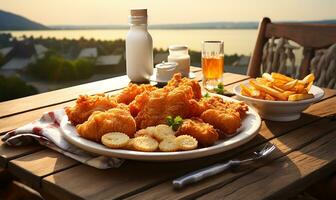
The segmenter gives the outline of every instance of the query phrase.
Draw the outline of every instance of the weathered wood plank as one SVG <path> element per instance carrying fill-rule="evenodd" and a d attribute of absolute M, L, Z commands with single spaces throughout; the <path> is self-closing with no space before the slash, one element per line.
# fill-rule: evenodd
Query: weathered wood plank
<path fill-rule="evenodd" d="M 133 193 L 145 190 L 153 186 L 160 187 L 162 192 L 168 189 L 164 186 L 161 188 L 161 183 L 166 184 L 170 184 L 171 178 L 192 170 L 196 169 L 226 158 L 229 156 L 237 155 L 238 153 L 253 147 L 262 143 L 291 131 L 308 124 L 320 119 L 320 117 L 311 115 L 315 113 L 310 113 L 310 115 L 303 115 L 302 119 L 291 122 L 284 123 L 268 122 L 264 122 L 260 132 L 260 135 L 249 143 L 237 149 L 214 156 L 186 162 L 174 163 L 165 163 L 164 165 L 156 163 L 152 163 L 151 167 L 147 167 L 148 170 L 141 172 L 144 174 L 150 175 L 155 174 L 154 179 L 139 181 L 141 180 L 130 177 L 129 172 L 136 171 L 139 166 L 134 165 L 128 166 L 126 172 L 124 166 L 119 169 L 114 169 L 101 172 L 95 172 L 98 170 L 92 170 L 88 171 L 87 167 L 81 165 L 62 172 L 54 174 L 43 179 L 42 187 L 50 192 L 59 190 L 63 190 L 63 194 L 70 196 L 77 195 L 83 198 L 102 199 L 106 196 L 113 198 L 125 197 Z M 83 182 L 84 186 L 87 179 L 98 183 L 102 181 L 105 183 L 100 190 L 105 191 L 105 193 L 99 192 L 99 194 L 92 191 L 92 193 L 80 191 L 79 190 L 78 184 Z M 128 177 L 129 183 L 133 187 L 120 187 L 116 181 L 117 178 L 105 180 L 105 177 L 109 177 L 115 173 L 119 174 L 117 176 Z M 70 180 L 65 179 L 77 171 L 87 171 L 89 175 L 85 177 L 77 176 L 72 177 Z M 312 106 L 317 106 L 321 109 L 326 107 L 331 103 L 323 101 Z M 159 168 L 160 169 L 159 173 L 151 169 Z M 145 194 L 151 194 L 152 189 L 149 189 Z M 336 110 L 330 110 L 330 113 L 335 113 Z M 107 188 L 117 188 L 117 190 L 112 190 Z M 134 162 L 139 164 L 141 167 L 141 162 Z M 97 173 L 101 174 L 100 176 L 96 175 Z M 310 129 L 305 129 L 306 131 Z"/>
<path fill-rule="evenodd" d="M 336 166 L 336 153 L 334 150 L 336 143 L 336 132 L 335 130 L 330 133 L 311 143 L 281 158 L 242 177 L 219 189 L 205 195 L 198 199 L 252 199 L 285 199 L 301 191 L 316 181 L 333 173 Z"/>
<path fill-rule="evenodd" d="M 42 149 L 44 148 L 42 146 L 38 144 L 34 144 L 26 146 L 16 147 L 11 147 L 3 143 L 0 137 L 0 167 L 5 168 L 7 167 L 7 164 L 9 160 L 22 156 L 36 152 Z"/>
<path fill-rule="evenodd" d="M 12 174 L 26 183 L 30 186 L 34 188 L 40 188 L 40 181 L 43 177 L 55 172 L 63 170 L 73 166 L 78 165 L 78 162 L 59 153 L 49 149 L 46 149 L 10 161 L 8 165 L 8 169 Z"/>
<path fill-rule="evenodd" d="M 121 89 L 127 86 L 130 81 L 128 77 L 126 75 L 103 80 L 80 85 L 66 88 L 48 92 L 26 97 L 8 101 L 2 102 L 0 104 L 0 118 L 32 110 L 49 106 L 57 104 L 62 103 L 76 99 L 77 96 L 81 94 L 92 94 L 99 93 L 108 92 Z M 202 71 L 200 67 L 191 67 L 191 71 L 196 72 Z"/>

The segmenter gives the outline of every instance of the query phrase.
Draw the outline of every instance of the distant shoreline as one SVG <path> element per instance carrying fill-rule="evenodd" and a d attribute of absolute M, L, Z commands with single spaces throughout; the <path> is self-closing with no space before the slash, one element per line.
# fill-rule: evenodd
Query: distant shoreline
<path fill-rule="evenodd" d="M 0 29 L 0 32 L 10 32 L 33 31 L 56 31 L 75 30 L 127 30 L 130 28 L 128 27 L 126 28 L 68 28 L 60 29 L 62 28 L 39 29 L 38 30 L 32 29 L 22 29 L 8 30 L 4 30 Z M 205 28 L 207 27 L 203 28 L 155 28 L 149 27 L 150 30 L 255 30 L 258 28 Z"/>
<path fill-rule="evenodd" d="M 149 29 L 156 30 L 202 30 L 206 29 L 221 30 L 254 30 L 258 28 L 258 22 L 251 21 L 249 22 L 214 22 L 200 23 L 178 24 L 159 24 L 149 25 Z M 43 28 L 36 29 L 30 28 L 25 29 L 21 28 L 5 29 L 0 29 L 0 31 L 37 31 L 42 30 L 40 31 L 53 30 L 112 30 L 119 29 L 117 30 L 129 29 L 129 25 L 50 25 Z M 304 23 L 325 24 L 336 24 L 336 20 L 317 20 L 315 21 L 277 21 L 277 23 Z"/>

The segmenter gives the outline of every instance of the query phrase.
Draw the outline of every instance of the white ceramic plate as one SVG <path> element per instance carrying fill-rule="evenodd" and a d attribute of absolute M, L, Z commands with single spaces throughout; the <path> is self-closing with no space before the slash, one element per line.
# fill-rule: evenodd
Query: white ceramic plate
<path fill-rule="evenodd" d="M 160 83 L 167 83 L 170 79 L 170 78 L 166 80 L 162 79 L 157 79 L 156 75 L 157 71 L 155 67 L 153 70 L 153 74 L 154 75 L 150 76 L 149 80 L 152 81 Z M 188 78 L 190 79 L 194 79 L 196 77 L 195 73 L 191 72 L 189 72 L 189 74 Z"/>
<path fill-rule="evenodd" d="M 261 125 L 261 119 L 255 110 L 250 107 L 248 111 L 246 116 L 242 122 L 242 126 L 238 129 L 238 133 L 234 136 L 230 138 L 222 140 L 217 141 L 213 146 L 187 151 L 169 152 L 144 152 L 127 150 L 117 149 L 112 149 L 108 148 L 103 145 L 86 139 L 79 136 L 75 128 L 68 120 L 67 116 L 64 117 L 61 122 L 61 128 L 67 141 L 78 147 L 90 152 L 100 155 L 129 159 L 137 160 L 156 161 L 169 161 L 186 160 L 208 156 L 229 150 L 237 147 L 249 141 L 256 136 Z M 227 97 L 222 96 L 223 100 L 236 101 L 238 100 Z"/>
<path fill-rule="evenodd" d="M 241 91 L 240 85 L 238 85 L 233 88 L 233 91 L 239 100 L 241 100 L 245 102 L 256 109 L 262 118 L 274 121 L 290 121 L 295 120 L 300 118 L 302 112 L 306 109 L 312 104 L 320 100 L 324 95 L 324 91 L 320 88 L 316 86 L 312 86 L 309 92 L 313 94 L 314 98 L 298 101 L 274 101 L 258 99 L 241 95 L 240 91 Z M 248 81 L 243 82 L 243 84 L 247 85 Z"/>

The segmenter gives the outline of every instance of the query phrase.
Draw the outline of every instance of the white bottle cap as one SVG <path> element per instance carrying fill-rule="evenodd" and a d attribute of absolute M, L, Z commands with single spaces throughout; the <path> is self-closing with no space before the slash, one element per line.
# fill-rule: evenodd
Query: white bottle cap
<path fill-rule="evenodd" d="M 134 24 L 147 24 L 147 9 L 143 8 L 139 9 L 131 9 L 129 19 L 129 23 Z"/>

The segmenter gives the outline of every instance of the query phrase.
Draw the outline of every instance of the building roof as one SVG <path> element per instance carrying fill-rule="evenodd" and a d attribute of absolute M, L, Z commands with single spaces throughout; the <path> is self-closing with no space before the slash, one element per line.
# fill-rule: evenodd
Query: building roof
<path fill-rule="evenodd" d="M 40 44 L 35 44 L 34 46 L 36 53 L 38 57 L 38 58 L 42 58 L 48 50 L 46 47 Z"/>
<path fill-rule="evenodd" d="M 36 61 L 36 57 L 34 56 L 29 57 L 31 58 L 14 57 L 2 66 L 1 70 L 20 70 L 24 69 L 27 65 Z"/>
<path fill-rule="evenodd" d="M 122 56 L 121 54 L 117 55 L 114 55 L 113 54 L 109 55 L 99 56 L 96 61 L 96 65 L 99 66 L 116 65 L 120 63 Z"/>
<path fill-rule="evenodd" d="M 4 56 L 5 56 L 14 48 L 12 47 L 6 47 L 1 49 L 0 50 L 0 54 Z"/>
<path fill-rule="evenodd" d="M 98 48 L 85 48 L 81 50 L 78 56 L 78 58 L 83 58 L 87 57 L 85 58 L 92 57 L 97 57 L 98 54 L 97 49 Z"/>

